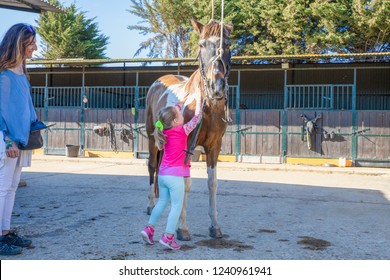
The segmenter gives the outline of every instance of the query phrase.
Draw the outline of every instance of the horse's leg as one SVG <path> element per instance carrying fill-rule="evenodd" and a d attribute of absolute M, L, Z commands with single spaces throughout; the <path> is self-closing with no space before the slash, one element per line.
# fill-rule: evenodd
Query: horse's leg
<path fill-rule="evenodd" d="M 155 191 L 155 176 L 157 168 L 158 160 L 158 151 L 157 147 L 155 147 L 154 143 L 155 142 L 150 139 L 149 140 L 149 152 L 148 167 L 150 183 L 149 190 L 148 198 L 149 200 L 147 208 L 147 214 L 150 215 L 155 205 L 155 198 L 156 200 Z"/>
<path fill-rule="evenodd" d="M 183 205 L 182 211 L 179 220 L 177 230 L 177 238 L 178 240 L 187 241 L 191 240 L 191 237 L 189 233 L 188 226 L 186 222 L 186 207 L 188 194 L 190 190 L 191 186 L 191 177 L 186 177 L 184 178 L 185 182 L 185 191 Z"/>
<path fill-rule="evenodd" d="M 217 210 L 216 196 L 218 187 L 217 176 L 217 162 L 220 149 L 220 144 L 218 147 L 208 151 L 207 156 L 207 168 L 208 178 L 209 200 L 209 214 L 211 221 L 211 225 L 209 229 L 209 236 L 215 238 L 222 238 L 222 234 L 221 229 L 218 223 L 217 218 L 218 213 Z"/>

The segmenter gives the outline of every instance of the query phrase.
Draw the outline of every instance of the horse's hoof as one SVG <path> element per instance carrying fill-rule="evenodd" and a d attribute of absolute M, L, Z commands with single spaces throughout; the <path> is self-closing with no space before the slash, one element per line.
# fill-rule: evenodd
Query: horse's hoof
<path fill-rule="evenodd" d="M 147 215 L 151 215 L 152 211 L 154 207 L 152 207 L 148 206 L 147 209 Z"/>
<path fill-rule="evenodd" d="M 191 239 L 191 237 L 188 230 L 178 229 L 177 228 L 176 234 L 177 234 L 176 238 L 179 240 L 184 241 L 190 241 Z"/>
<path fill-rule="evenodd" d="M 213 238 L 220 238 L 224 237 L 222 235 L 221 228 L 210 227 L 209 230 L 209 236 Z"/>

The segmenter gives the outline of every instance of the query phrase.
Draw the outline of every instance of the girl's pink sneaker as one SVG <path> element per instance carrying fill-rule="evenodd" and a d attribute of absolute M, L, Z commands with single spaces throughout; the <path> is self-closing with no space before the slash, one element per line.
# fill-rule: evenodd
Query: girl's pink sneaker
<path fill-rule="evenodd" d="M 175 239 L 174 235 L 173 234 L 170 238 L 165 234 L 163 234 L 159 242 L 160 243 L 165 246 L 173 250 L 176 250 L 181 248 L 181 245 L 178 244 Z"/>
<path fill-rule="evenodd" d="M 148 226 L 144 228 L 144 229 L 141 233 L 141 235 L 144 241 L 149 244 L 152 245 L 154 244 L 153 236 L 154 234 L 154 229 L 152 227 Z"/>

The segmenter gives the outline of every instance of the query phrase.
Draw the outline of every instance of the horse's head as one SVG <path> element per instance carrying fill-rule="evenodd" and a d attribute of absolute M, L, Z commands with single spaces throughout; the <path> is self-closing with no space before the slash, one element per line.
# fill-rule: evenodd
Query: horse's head
<path fill-rule="evenodd" d="M 192 24 L 195 30 L 200 35 L 199 44 L 199 51 L 198 56 L 200 73 L 204 82 L 207 98 L 212 99 L 221 99 L 226 96 L 228 87 L 227 80 L 230 70 L 230 34 L 232 30 L 232 25 L 223 24 L 223 31 L 221 35 L 221 23 L 212 20 L 206 26 L 195 20 L 191 20 Z"/>

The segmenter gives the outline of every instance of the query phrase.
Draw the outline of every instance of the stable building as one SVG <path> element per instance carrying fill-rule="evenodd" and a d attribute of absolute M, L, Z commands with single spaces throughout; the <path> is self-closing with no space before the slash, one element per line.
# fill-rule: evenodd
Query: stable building
<path fill-rule="evenodd" d="M 343 55 L 303 55 L 255 57 L 233 57 L 229 83 L 228 103 L 232 120 L 224 136 L 220 160 L 260 163 L 281 163 L 350 166 L 390 166 L 390 53 Z M 29 68 L 34 102 L 42 121 L 57 124 L 45 133 L 45 147 L 41 152 L 48 154 L 65 154 L 69 147 L 76 146 L 80 155 L 89 156 L 102 156 L 147 157 L 148 141 L 144 127 L 145 119 L 145 98 L 149 87 L 159 77 L 166 74 L 177 74 L 189 76 L 198 68 L 194 59 L 158 59 L 100 60 L 89 60 L 29 61 Z M 137 66 L 144 63 L 148 66 Z"/>

